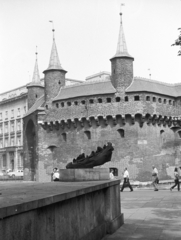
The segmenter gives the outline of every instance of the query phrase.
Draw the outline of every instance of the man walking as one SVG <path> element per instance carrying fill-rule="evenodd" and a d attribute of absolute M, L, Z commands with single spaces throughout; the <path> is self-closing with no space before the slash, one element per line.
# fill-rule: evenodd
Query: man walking
<path fill-rule="evenodd" d="M 158 191 L 157 182 L 158 184 L 158 170 L 157 169 L 153 164 L 152 169 L 153 169 L 152 172 L 152 184 L 154 188 L 154 191 Z"/>
<path fill-rule="evenodd" d="M 131 192 L 132 190 L 133 192 L 133 189 L 131 185 L 130 186 L 129 177 L 129 173 L 126 167 L 124 170 L 124 172 L 123 176 L 124 180 L 121 190 L 121 193 L 123 191 L 125 187 L 129 187 Z"/>

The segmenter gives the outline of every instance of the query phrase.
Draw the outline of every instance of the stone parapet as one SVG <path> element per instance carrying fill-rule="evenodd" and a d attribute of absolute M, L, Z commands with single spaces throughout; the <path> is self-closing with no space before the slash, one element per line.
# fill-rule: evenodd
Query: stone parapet
<path fill-rule="evenodd" d="M 94 239 L 98 240 L 103 238 L 107 234 L 111 234 L 117 230 L 123 223 L 123 214 L 121 213 L 120 198 L 120 181 L 118 180 L 111 181 L 68 183 L 57 182 L 47 183 L 24 183 L 13 185 L 13 188 L 10 184 L 4 187 L 1 191 L 0 224 L 0 239 L 7 240 L 21 239 L 32 240 L 67 239 L 65 240 Z"/>
<path fill-rule="evenodd" d="M 60 181 L 64 181 L 68 182 L 73 181 L 90 181 L 109 180 L 109 168 L 93 168 L 91 169 L 61 169 L 59 170 L 60 176 Z"/>

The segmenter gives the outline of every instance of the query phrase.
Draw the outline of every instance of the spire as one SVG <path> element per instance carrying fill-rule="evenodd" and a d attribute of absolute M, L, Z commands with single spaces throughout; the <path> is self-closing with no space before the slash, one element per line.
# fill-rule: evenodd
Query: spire
<path fill-rule="evenodd" d="M 126 42 L 123 28 L 122 19 L 122 12 L 120 12 L 120 26 L 118 40 L 117 48 L 116 53 L 113 57 L 113 58 L 118 57 L 128 57 L 133 58 L 128 52 Z"/>
<path fill-rule="evenodd" d="M 37 57 L 38 53 L 37 52 L 37 45 L 36 48 L 36 53 L 35 51 L 36 57 L 34 69 L 32 80 L 33 81 L 29 84 L 27 85 L 30 86 L 39 86 L 43 87 L 41 83 L 40 78 L 38 66 L 38 62 Z"/>
<path fill-rule="evenodd" d="M 52 30 L 53 34 L 53 41 L 51 53 L 50 58 L 49 65 L 47 69 L 44 71 L 51 70 L 61 70 L 65 71 L 62 67 L 60 63 L 57 49 L 55 41 L 54 33 L 55 31 L 54 26 Z M 53 21 L 48 21 L 52 23 L 52 27 L 53 25 Z"/>
<path fill-rule="evenodd" d="M 33 76 L 32 81 L 34 83 L 39 83 L 40 82 L 40 78 L 38 66 L 37 55 L 38 55 L 37 50 L 37 45 L 36 48 L 36 53 L 35 53 L 36 55 L 36 59 L 35 63 Z"/>

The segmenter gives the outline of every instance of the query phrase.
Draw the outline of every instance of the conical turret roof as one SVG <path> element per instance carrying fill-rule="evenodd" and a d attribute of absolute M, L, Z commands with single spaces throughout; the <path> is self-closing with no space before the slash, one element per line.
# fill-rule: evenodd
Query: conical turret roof
<path fill-rule="evenodd" d="M 52 70 L 62 70 L 66 72 L 62 67 L 60 63 L 57 49 L 55 41 L 55 38 L 53 38 L 53 42 L 52 47 L 50 58 L 49 64 L 48 68 L 43 72 L 47 71 Z"/>
<path fill-rule="evenodd" d="M 111 59 L 119 57 L 124 57 L 133 58 L 128 52 L 126 42 L 123 28 L 122 19 L 122 13 L 120 13 L 120 26 L 118 40 L 117 48 L 116 53 Z"/>
<path fill-rule="evenodd" d="M 37 54 L 38 54 L 36 51 L 35 55 L 36 53 L 36 57 L 34 69 L 32 80 L 32 81 L 29 85 L 28 83 L 28 87 L 31 86 L 39 86 L 43 87 L 41 83 L 40 78 L 38 66 Z"/>

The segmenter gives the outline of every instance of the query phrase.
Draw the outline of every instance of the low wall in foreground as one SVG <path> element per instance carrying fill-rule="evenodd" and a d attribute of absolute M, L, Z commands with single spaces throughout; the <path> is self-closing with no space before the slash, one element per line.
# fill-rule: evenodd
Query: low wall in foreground
<path fill-rule="evenodd" d="M 0 239 L 7 240 L 51 240 L 49 239 L 58 240 L 75 240 L 79 239 L 83 240 L 102 239 L 107 234 L 111 234 L 117 230 L 123 223 L 123 214 L 121 214 L 120 199 L 120 180 L 113 180 L 115 181 L 85 182 L 71 183 L 66 182 L 38 183 L 32 186 L 24 184 L 18 188 L 19 192 L 16 193 L 15 189 L 11 190 L 13 192 L 12 196 L 9 195 L 10 202 L 9 203 L 5 195 L 7 193 L 2 191 L 2 199 L 4 196 L 4 202 L 0 207 Z"/>

